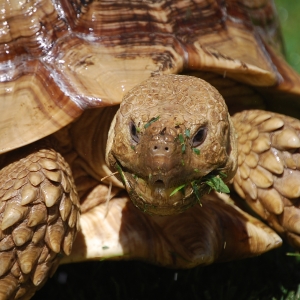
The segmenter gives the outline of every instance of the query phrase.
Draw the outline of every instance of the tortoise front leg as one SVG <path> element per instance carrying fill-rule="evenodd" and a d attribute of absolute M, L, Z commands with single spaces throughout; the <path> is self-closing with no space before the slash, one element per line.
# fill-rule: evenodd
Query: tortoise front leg
<path fill-rule="evenodd" d="M 270 112 L 255 110 L 248 110 L 237 114 L 232 118 L 238 135 L 238 147 L 239 151 L 237 175 L 234 178 L 234 186 L 239 195 L 244 198 L 253 210 L 269 222 L 269 223 L 277 232 L 286 237 L 291 244 L 298 249 L 300 249 L 300 155 L 300 121 L 296 119 L 283 115 Z"/>
<path fill-rule="evenodd" d="M 74 185 L 70 169 L 60 154 L 52 149 L 40 148 L 31 152 L 32 147 L 26 147 L 3 156 L 2 161 L 10 161 L 0 172 L 0 284 L 0 299 L 28 299 L 45 283 L 46 279 L 54 273 L 62 256 L 70 254 L 72 248 L 73 240 L 79 225 L 79 200 Z M 27 154 L 23 156 L 22 152 Z"/>

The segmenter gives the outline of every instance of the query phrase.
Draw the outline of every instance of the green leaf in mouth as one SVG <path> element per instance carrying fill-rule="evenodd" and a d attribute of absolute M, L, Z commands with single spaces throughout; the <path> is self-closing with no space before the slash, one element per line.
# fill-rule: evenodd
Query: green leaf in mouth
<path fill-rule="evenodd" d="M 181 148 L 181 152 L 184 153 L 185 153 L 186 147 L 183 135 L 181 134 L 179 134 L 178 137 L 180 142 Z"/>
<path fill-rule="evenodd" d="M 156 122 L 160 117 L 161 116 L 157 116 L 157 117 L 152 118 L 149 122 L 144 125 L 144 127 L 145 129 L 149 127 L 152 123 Z"/>
<path fill-rule="evenodd" d="M 120 175 L 123 183 L 125 186 L 125 178 L 121 167 L 117 162 L 116 164 L 116 168 Z"/>
<path fill-rule="evenodd" d="M 192 148 L 193 152 L 198 155 L 200 155 L 200 150 L 196 148 Z"/>
<path fill-rule="evenodd" d="M 221 177 L 222 176 L 216 175 L 218 176 L 212 176 L 205 181 L 206 184 L 210 186 L 210 187 L 218 192 L 223 193 L 230 193 L 230 191 L 228 187 L 224 182 Z"/>
<path fill-rule="evenodd" d="M 191 130 L 187 129 L 185 131 L 186 138 L 187 136 L 189 139 L 190 135 L 190 131 Z"/>
<path fill-rule="evenodd" d="M 199 184 L 203 183 L 207 184 L 210 188 L 209 193 L 212 189 L 218 191 L 216 192 L 225 193 L 230 193 L 230 191 L 228 187 L 224 182 L 221 177 L 226 177 L 227 175 L 223 173 L 218 174 L 220 175 L 208 175 L 202 178 L 202 180 L 195 180 L 191 182 L 192 189 L 200 205 L 202 206 L 201 201 L 200 202 L 201 197 L 199 188 Z M 183 193 L 185 186 L 186 188 L 187 184 L 182 184 L 174 189 L 170 195 L 170 197 L 177 193 L 178 191 L 182 191 Z M 198 171 L 196 168 L 195 171 L 197 170 Z"/>
<path fill-rule="evenodd" d="M 183 144 L 184 144 L 184 138 L 182 134 L 180 134 L 178 135 L 180 143 Z"/>
<path fill-rule="evenodd" d="M 179 191 L 184 189 L 186 185 L 187 184 L 182 184 L 184 185 L 181 185 L 173 190 L 171 194 L 170 193 L 170 197 L 177 193 Z"/>
<path fill-rule="evenodd" d="M 186 148 L 185 144 L 182 144 L 182 150 L 181 148 L 182 153 L 185 153 Z"/>
<path fill-rule="evenodd" d="M 219 172 L 220 177 L 222 178 L 226 178 L 227 176 L 228 175 L 223 172 Z"/>
<path fill-rule="evenodd" d="M 202 205 L 200 199 L 199 186 L 198 188 L 197 181 L 192 181 L 191 184 L 193 191 L 200 205 L 201 207 Z"/>

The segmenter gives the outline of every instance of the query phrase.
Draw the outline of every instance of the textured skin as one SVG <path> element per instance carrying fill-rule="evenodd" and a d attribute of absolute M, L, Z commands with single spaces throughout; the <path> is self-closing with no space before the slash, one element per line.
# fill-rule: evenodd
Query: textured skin
<path fill-rule="evenodd" d="M 235 189 L 241 197 L 245 199 L 252 209 L 262 217 L 278 232 L 287 237 L 288 240 L 294 247 L 299 248 L 300 244 L 300 212 L 299 208 L 300 190 L 300 121 L 283 115 L 256 110 L 252 111 L 250 110 L 237 114 L 232 118 L 238 135 L 238 170 L 234 180 L 234 185 Z"/>
<path fill-rule="evenodd" d="M 123 174 L 121 180 L 125 182 L 126 189 L 135 205 L 145 212 L 164 215 L 182 212 L 196 203 L 198 199 L 193 191 L 193 182 L 199 180 L 210 173 L 216 175 L 223 172 L 227 182 L 232 178 L 236 170 L 236 163 L 237 153 L 234 130 L 229 120 L 228 110 L 222 97 L 214 88 L 203 80 L 192 77 L 176 75 L 166 75 L 152 78 L 133 89 L 124 98 L 110 131 L 107 146 L 107 163 L 115 171 L 121 168 Z M 193 145 L 194 138 L 199 130 L 205 131 L 203 141 L 200 145 Z M 198 194 L 202 195 L 208 192 L 209 188 L 207 184 L 200 184 Z M 183 199 L 181 191 L 170 196 L 173 190 L 186 183 Z M 136 139 L 130 134 L 132 125 L 136 127 Z"/>
<path fill-rule="evenodd" d="M 45 283 L 46 279 L 54 273 L 63 254 L 70 255 L 74 238 L 79 226 L 79 199 L 71 175 L 70 169 L 62 157 L 51 149 L 42 149 L 9 164 L 0 170 L 0 195 L 1 199 L 0 218 L 1 222 L 0 237 L 0 299 L 28 299 Z M 16 159 L 20 153 L 14 153 Z M 21 155 L 26 151 L 21 149 Z"/>

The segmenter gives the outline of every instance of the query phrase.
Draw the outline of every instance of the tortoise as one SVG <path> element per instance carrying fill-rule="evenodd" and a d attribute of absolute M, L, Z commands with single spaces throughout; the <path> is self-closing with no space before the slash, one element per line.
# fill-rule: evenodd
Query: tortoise
<path fill-rule="evenodd" d="M 288 66 L 282 55 L 282 42 L 275 8 L 272 1 L 146 1 L 70 1 L 31 0 L 2 2 L 4 17 L 0 48 L 1 73 L 0 160 L 0 218 L 1 222 L 0 253 L 0 299 L 29 299 L 55 271 L 59 264 L 103 258 L 142 260 L 168 267 L 186 268 L 258 255 L 281 245 L 283 236 L 296 250 L 300 248 L 299 172 L 300 124 L 298 118 L 300 77 Z M 243 198 L 253 211 L 269 224 L 262 223 L 244 204 Z"/>

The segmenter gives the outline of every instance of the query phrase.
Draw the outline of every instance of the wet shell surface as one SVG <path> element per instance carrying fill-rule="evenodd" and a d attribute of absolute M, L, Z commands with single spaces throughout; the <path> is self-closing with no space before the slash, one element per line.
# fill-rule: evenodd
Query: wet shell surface
<path fill-rule="evenodd" d="M 74 120 L 86 109 L 118 104 L 126 92 L 144 80 L 155 74 L 177 73 L 187 70 L 201 70 L 214 72 L 254 86 L 264 87 L 279 84 L 275 89 L 299 93 L 299 79 L 280 57 L 274 53 L 281 50 L 281 39 L 274 6 L 271 1 L 228 1 L 221 4 L 217 1 L 200 0 L 196 1 L 149 1 L 142 4 L 138 1 L 70 1 L 28 0 L 26 1 L 4 1 L 0 3 L 3 16 L 0 37 L 0 109 L 6 113 L 0 115 L 0 153 L 22 146 L 53 133 Z M 255 26 L 250 22 L 255 19 Z M 295 102 L 292 96 L 290 103 Z"/>

